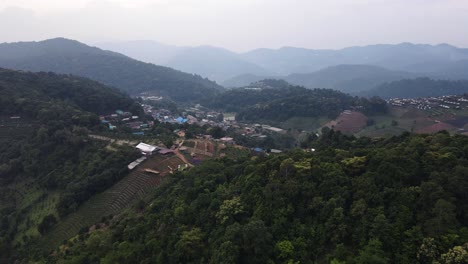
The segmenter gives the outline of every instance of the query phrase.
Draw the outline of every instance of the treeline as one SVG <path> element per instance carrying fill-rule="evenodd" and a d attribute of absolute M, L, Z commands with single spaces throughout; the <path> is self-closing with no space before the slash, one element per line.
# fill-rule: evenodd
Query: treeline
<path fill-rule="evenodd" d="M 357 138 L 325 129 L 321 138 L 310 136 L 304 145 L 316 148 L 316 152 L 292 151 L 286 154 L 267 157 L 228 159 L 208 161 L 188 172 L 168 176 L 141 214 L 131 213 L 112 222 L 108 228 L 81 234 L 77 239 L 67 242 L 67 248 L 42 260 L 49 263 L 352 263 L 466 263 L 468 252 L 468 136 L 452 136 L 444 132 L 433 135 L 414 135 L 409 133 L 386 139 Z"/>
<path fill-rule="evenodd" d="M 56 116 L 63 114 L 68 114 L 73 116 L 74 113 L 83 115 L 77 111 L 86 112 L 90 112 L 96 114 L 108 114 L 113 112 L 118 109 L 126 109 L 137 115 L 143 113 L 142 109 L 133 99 L 114 88 L 111 88 L 91 80 L 68 75 L 59 75 L 49 72 L 32 73 L 8 70 L 0 68 L 0 113 L 5 114 L 24 114 L 32 118 L 36 118 L 44 120 L 61 120 L 65 122 L 73 119 L 68 116 Z"/>
<path fill-rule="evenodd" d="M 368 114 L 385 113 L 387 110 L 386 102 L 378 97 L 374 97 L 369 99 L 356 97 L 334 90 L 328 89 L 308 89 L 298 86 L 292 86 L 283 81 L 277 80 L 266 80 L 249 85 L 253 87 L 232 89 L 205 101 L 204 105 L 215 109 L 219 109 L 228 112 L 237 112 L 236 119 L 240 121 L 283 121 L 293 117 L 317 117 L 322 116 L 332 118 L 337 117 L 343 110 L 350 109 L 354 109 Z"/>

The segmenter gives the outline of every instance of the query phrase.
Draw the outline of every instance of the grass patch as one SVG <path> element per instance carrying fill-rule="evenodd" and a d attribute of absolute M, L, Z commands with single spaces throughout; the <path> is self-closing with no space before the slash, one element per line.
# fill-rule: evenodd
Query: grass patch
<path fill-rule="evenodd" d="M 40 197 L 30 204 L 29 209 L 25 213 L 25 217 L 21 218 L 21 222 L 19 223 L 17 232 L 14 240 L 14 244 L 24 243 L 25 239 L 30 238 L 35 238 L 41 236 L 37 228 L 42 221 L 45 216 L 52 214 L 58 219 L 59 219 L 56 209 L 56 206 L 59 200 L 59 194 L 55 192 L 48 192 L 46 196 L 44 193 L 39 191 L 35 191 L 33 197 Z"/>

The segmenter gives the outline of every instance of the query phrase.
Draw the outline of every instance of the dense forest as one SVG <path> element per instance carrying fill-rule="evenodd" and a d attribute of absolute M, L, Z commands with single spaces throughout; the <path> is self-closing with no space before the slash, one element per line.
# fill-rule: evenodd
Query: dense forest
<path fill-rule="evenodd" d="M 116 90 L 90 80 L 66 75 L 59 75 L 51 73 L 29 73 L 6 70 L 0 70 L 0 262 L 5 263 L 5 259 L 13 252 L 13 248 L 27 245 L 36 238 L 46 233 L 61 218 L 74 211 L 81 204 L 95 194 L 106 189 L 119 179 L 127 174 L 127 164 L 140 155 L 131 147 L 117 146 L 111 151 L 104 148 L 108 143 L 90 140 L 88 136 L 89 130 L 101 130 L 98 114 L 111 113 L 117 109 L 129 110 L 137 114 L 142 112 L 141 107 L 129 97 Z M 48 215 L 34 214 L 36 208 L 41 208 Z"/>
<path fill-rule="evenodd" d="M 450 95 L 456 95 L 468 93 L 468 81 L 458 80 L 460 81 L 442 80 L 435 80 L 427 78 L 418 78 L 416 79 L 407 79 L 383 84 L 369 91 L 363 92 L 360 94 L 366 96 L 375 96 L 377 95 L 383 98 L 407 98 L 428 97 Z"/>
<path fill-rule="evenodd" d="M 117 53 L 106 51 L 91 47 L 76 41 L 58 38 L 39 42 L 28 42 L 5 44 L 0 44 L 0 67 L 33 71 L 50 71 L 61 73 L 72 74 L 89 78 L 118 88 L 131 94 L 135 94 L 143 92 L 151 92 L 172 98 L 177 101 L 189 101 L 198 100 L 217 93 L 222 87 L 205 78 L 168 68 L 138 61 Z"/>
<path fill-rule="evenodd" d="M 155 192 L 152 200 L 136 209 L 137 213 L 130 213 L 109 222 L 107 228 L 84 232 L 56 253 L 42 259 L 46 263 L 350 263 L 466 263 L 468 256 L 468 138 L 443 132 L 432 135 L 414 135 L 409 133 L 386 139 L 355 138 L 330 130 L 324 130 L 322 137 L 310 136 L 302 145 L 315 148 L 315 152 L 295 150 L 285 154 L 250 158 L 224 159 L 208 161 L 190 171 L 169 176 Z"/>
<path fill-rule="evenodd" d="M 67 75 L 59 75 L 51 72 L 31 73 L 9 70 L 0 68 L 0 91 L 2 96 L 0 98 L 0 110 L 2 114 L 18 114 L 25 115 L 31 118 L 44 118 L 44 120 L 54 120 L 59 118 L 52 118 L 56 115 L 65 114 L 72 114 L 74 108 L 82 111 L 91 112 L 97 114 L 109 114 L 120 108 L 127 109 L 136 114 L 142 114 L 142 109 L 135 101 L 128 96 L 117 90 L 88 79 Z M 62 120 L 66 122 L 71 119 L 71 116 L 67 117 L 63 116 Z M 53 111 L 55 107 L 57 111 L 48 115 L 44 111 Z"/>
<path fill-rule="evenodd" d="M 221 109 L 228 112 L 237 112 L 236 119 L 242 121 L 257 121 L 262 120 L 283 121 L 292 117 L 317 117 L 322 116 L 331 118 L 335 118 L 342 111 L 348 109 L 355 109 L 370 114 L 385 113 L 387 109 L 386 102 L 376 97 L 369 99 L 354 97 L 338 91 L 329 89 L 308 89 L 298 86 L 293 86 L 281 80 L 266 80 L 252 84 L 248 87 L 229 90 L 205 101 L 205 105 L 217 109 Z"/>

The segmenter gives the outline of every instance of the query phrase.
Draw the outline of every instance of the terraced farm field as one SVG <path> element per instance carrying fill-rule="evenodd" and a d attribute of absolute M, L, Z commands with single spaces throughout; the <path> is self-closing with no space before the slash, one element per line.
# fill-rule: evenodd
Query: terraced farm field
<path fill-rule="evenodd" d="M 172 170 L 176 170 L 178 166 L 179 165 L 183 165 L 185 164 L 181 159 L 176 156 L 165 157 L 159 156 L 150 160 L 144 164 L 144 168 L 148 168 L 154 170 L 159 171 L 161 176 L 164 176 Z"/>
<path fill-rule="evenodd" d="M 185 141 L 184 143 L 184 147 L 187 147 L 187 153 L 194 153 L 196 154 L 198 158 L 204 159 L 214 157 L 216 157 L 217 151 L 217 147 L 215 143 L 211 141 L 207 140 L 192 140 L 190 141 Z"/>
<path fill-rule="evenodd" d="M 119 214 L 134 202 L 145 197 L 145 195 L 161 182 L 161 176 L 145 173 L 137 169 L 110 188 L 103 192 L 94 196 L 80 207 L 76 212 L 68 216 L 62 221 L 44 237 L 43 241 L 41 241 L 48 251 L 55 248 L 64 241 L 69 239 L 76 235 L 83 228 L 89 227 L 94 224 L 99 222 L 102 218 L 106 216 Z"/>
<path fill-rule="evenodd" d="M 105 191 L 95 196 L 85 203 L 74 213 L 68 216 L 46 235 L 41 242 L 45 249 L 50 251 L 55 248 L 64 241 L 69 239 L 76 235 L 83 228 L 87 228 L 96 223 L 100 222 L 102 218 L 111 215 L 116 215 L 120 213 L 137 201 L 144 198 L 152 189 L 159 185 L 163 177 L 170 171 L 169 166 L 176 170 L 178 165 L 186 164 L 176 156 L 166 157 L 156 156 L 143 163 L 127 176 Z M 144 169 L 149 169 L 161 171 L 159 175 L 151 173 L 145 172 Z"/>

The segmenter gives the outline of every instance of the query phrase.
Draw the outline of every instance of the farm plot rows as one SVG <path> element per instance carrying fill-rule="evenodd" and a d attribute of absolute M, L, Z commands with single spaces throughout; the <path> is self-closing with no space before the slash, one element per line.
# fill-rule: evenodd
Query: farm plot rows
<path fill-rule="evenodd" d="M 71 238 L 75 235 L 82 229 L 90 226 L 98 222 L 104 217 L 111 215 L 115 215 L 120 213 L 138 199 L 143 198 L 152 188 L 160 183 L 160 177 L 155 175 L 150 175 L 139 170 L 135 170 L 121 180 L 109 189 L 93 197 L 79 208 L 76 212 L 69 215 L 62 221 L 44 237 L 42 244 L 49 250 L 53 249 L 62 242 Z"/>
<path fill-rule="evenodd" d="M 43 244 L 47 250 L 51 250 L 57 246 L 62 242 L 71 238 L 77 234 L 80 230 L 99 222 L 102 218 L 111 215 L 116 215 L 120 213 L 133 203 L 139 199 L 143 199 L 154 187 L 159 185 L 163 177 L 170 171 L 169 167 L 175 170 L 180 165 L 186 164 L 176 156 L 168 157 L 156 156 L 143 163 L 132 172 L 106 191 L 93 197 L 79 208 L 78 211 L 68 216 L 55 227 L 44 239 Z M 144 169 L 150 169 L 160 171 L 159 175 L 145 172 Z"/>
<path fill-rule="evenodd" d="M 194 143 L 194 148 L 188 147 L 190 145 L 184 143 L 187 148 L 188 148 L 188 152 L 193 153 L 200 155 L 206 156 L 207 157 L 211 157 L 215 156 L 216 148 L 214 144 L 212 142 L 208 141 L 196 140 Z M 191 141 L 189 141 L 185 143 L 189 143 Z"/>

